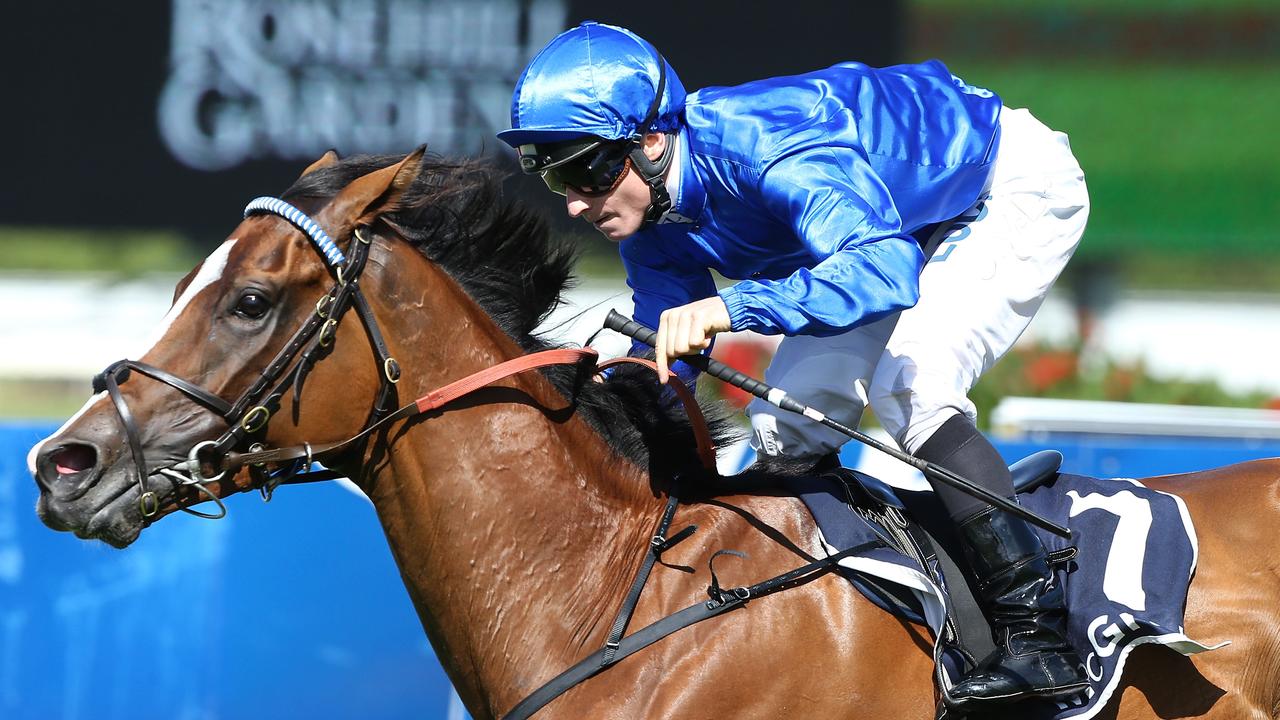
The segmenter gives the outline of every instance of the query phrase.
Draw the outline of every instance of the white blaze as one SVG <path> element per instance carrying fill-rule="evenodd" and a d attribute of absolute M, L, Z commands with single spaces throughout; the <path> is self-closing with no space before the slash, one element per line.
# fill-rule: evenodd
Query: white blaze
<path fill-rule="evenodd" d="M 230 251 L 238 239 L 232 238 L 225 242 L 207 258 L 194 278 L 142 346 L 143 351 L 132 357 L 141 358 L 162 339 L 172 325 L 190 303 L 202 290 L 220 279 L 225 269 Z M 87 412 L 93 405 L 107 396 L 104 391 L 91 397 L 84 406 L 54 433 L 31 448 L 28 455 L 28 468 L 34 477 L 36 471 L 36 459 L 43 445 L 53 438 L 58 436 Z"/>
<path fill-rule="evenodd" d="M 232 238 L 225 242 L 206 259 L 197 274 L 156 328 L 152 332 L 147 341 L 141 345 L 142 351 L 133 357 L 140 359 L 161 340 L 192 300 L 205 288 L 221 279 L 232 248 L 238 239 Z"/>

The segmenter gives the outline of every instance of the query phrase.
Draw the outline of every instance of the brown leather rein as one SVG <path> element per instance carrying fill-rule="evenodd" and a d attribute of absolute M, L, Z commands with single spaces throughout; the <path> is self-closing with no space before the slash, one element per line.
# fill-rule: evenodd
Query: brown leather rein
<path fill-rule="evenodd" d="M 236 472 L 245 467 L 302 460 L 308 468 L 313 461 L 340 454 L 361 442 L 383 427 L 398 421 L 442 409 L 450 403 L 501 380 L 538 368 L 560 365 L 590 364 L 597 374 L 621 364 L 637 364 L 657 372 L 656 362 L 642 358 L 622 357 L 597 363 L 597 352 L 589 348 L 566 348 L 542 351 L 503 362 L 445 385 L 404 406 L 353 436 L 339 442 L 316 444 L 309 443 L 288 447 L 228 454 L 221 469 L 226 472 Z M 715 449 L 705 419 L 691 390 L 677 378 L 670 386 L 680 399 L 689 418 L 696 440 L 699 459 L 704 469 L 715 472 Z M 236 483 L 238 493 L 260 488 L 258 482 Z M 162 510 L 178 510 L 183 506 L 172 498 L 170 504 L 162 506 Z"/>
<path fill-rule="evenodd" d="M 317 304 L 314 311 L 253 384 L 233 404 L 161 368 L 128 359 L 114 363 L 93 379 L 96 391 L 108 393 L 126 433 L 137 476 L 140 508 L 145 521 L 178 510 L 213 520 L 225 516 L 226 510 L 212 486 L 231 484 L 237 493 L 259 489 L 267 500 L 279 484 L 333 479 L 341 475 L 331 470 L 312 471 L 313 462 L 343 454 L 391 423 L 440 409 L 451 402 L 503 379 L 534 369 L 555 365 L 588 363 L 596 373 L 623 363 L 639 364 L 656 371 L 654 362 L 629 356 L 597 364 L 598 354 L 592 349 L 553 349 L 515 358 L 447 384 L 391 413 L 401 372 L 399 363 L 391 356 L 358 282 L 371 244 L 367 228 L 356 228 L 349 246 L 351 256 L 346 258 L 320 226 L 298 209 L 276 198 L 257 198 L 244 214 L 272 214 L 287 220 L 310 239 L 337 280 L 334 286 Z M 346 440 L 271 449 L 265 446 L 266 429 L 284 394 L 292 387 L 296 408 L 303 383 L 313 365 L 328 356 L 339 322 L 351 308 L 360 316 L 369 341 L 381 363 L 380 387 L 364 429 Z M 192 447 L 187 461 L 149 471 L 136 425 L 119 387 L 133 370 L 169 386 L 224 418 L 230 427 L 216 440 L 202 442 Z M 715 453 L 706 422 L 689 388 L 678 380 L 670 385 L 683 402 L 696 438 L 699 458 L 705 469 L 715 472 Z M 174 492 L 162 501 L 148 487 L 147 479 L 154 474 L 165 475 L 174 485 Z M 218 515 L 189 509 L 208 500 L 220 506 Z M 268 471 L 269 464 L 291 463 L 291 467 Z M 257 438 L 244 453 L 237 449 Z M 248 466 L 247 482 L 239 471 Z M 182 487 L 192 488 L 193 493 L 180 493 Z"/>

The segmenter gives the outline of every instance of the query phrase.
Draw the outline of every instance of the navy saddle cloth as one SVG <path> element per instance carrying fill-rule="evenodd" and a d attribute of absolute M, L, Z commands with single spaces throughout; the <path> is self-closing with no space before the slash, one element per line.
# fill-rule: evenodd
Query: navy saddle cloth
<path fill-rule="evenodd" d="M 1089 718 L 1098 712 L 1115 689 L 1129 651 L 1142 644 L 1159 643 L 1187 655 L 1213 648 L 1191 641 L 1182 631 L 1183 608 L 1197 553 L 1195 532 L 1184 504 L 1177 497 L 1150 489 L 1135 480 L 1103 480 L 1058 472 L 1062 456 L 1054 450 L 1033 455 L 1012 467 L 1021 505 L 1073 530 L 1069 541 L 1038 529 L 1065 588 L 1069 606 L 1068 636 L 1084 661 L 1092 685 L 1085 698 L 1072 704 L 1042 702 L 1016 704 L 1018 718 Z M 813 477 L 795 479 L 789 486 L 810 508 L 830 554 L 862 544 L 870 548 L 841 562 L 841 572 L 871 601 L 905 619 L 928 626 L 936 638 L 937 681 L 944 691 L 994 648 L 989 626 L 973 596 L 954 526 L 931 492 L 902 491 L 857 471 L 842 469 Z"/>

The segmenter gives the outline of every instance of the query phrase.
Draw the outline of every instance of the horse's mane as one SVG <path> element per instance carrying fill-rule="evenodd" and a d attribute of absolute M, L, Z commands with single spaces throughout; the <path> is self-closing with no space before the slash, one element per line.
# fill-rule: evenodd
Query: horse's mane
<path fill-rule="evenodd" d="M 574 284 L 572 269 L 578 254 L 570 244 L 552 237 L 542 216 L 503 195 L 499 170 L 478 161 L 425 158 L 418 176 L 385 219 L 424 256 L 447 272 L 526 353 L 553 347 L 534 331 L 562 300 L 562 294 Z M 617 452 L 655 473 L 666 475 L 698 463 L 689 422 L 673 393 L 662 392 L 649 371 L 628 366 L 618 367 L 604 383 L 590 382 L 576 368 L 558 365 L 543 372 L 567 396 L 575 399 L 578 410 Z M 401 156 L 353 156 L 299 178 L 283 195 L 284 199 L 311 213 L 356 178 L 399 161 Z M 718 445 L 736 433 L 723 411 L 714 406 L 706 413 Z"/>

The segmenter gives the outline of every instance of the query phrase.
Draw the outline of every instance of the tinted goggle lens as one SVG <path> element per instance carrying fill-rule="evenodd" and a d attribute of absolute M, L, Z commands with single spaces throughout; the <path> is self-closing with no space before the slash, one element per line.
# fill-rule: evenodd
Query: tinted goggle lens
<path fill-rule="evenodd" d="M 543 180 L 553 192 L 564 195 L 569 187 L 582 194 L 590 196 L 606 194 L 615 188 L 621 181 L 630 167 L 629 148 L 625 146 L 604 146 L 581 157 L 542 172 Z"/>

